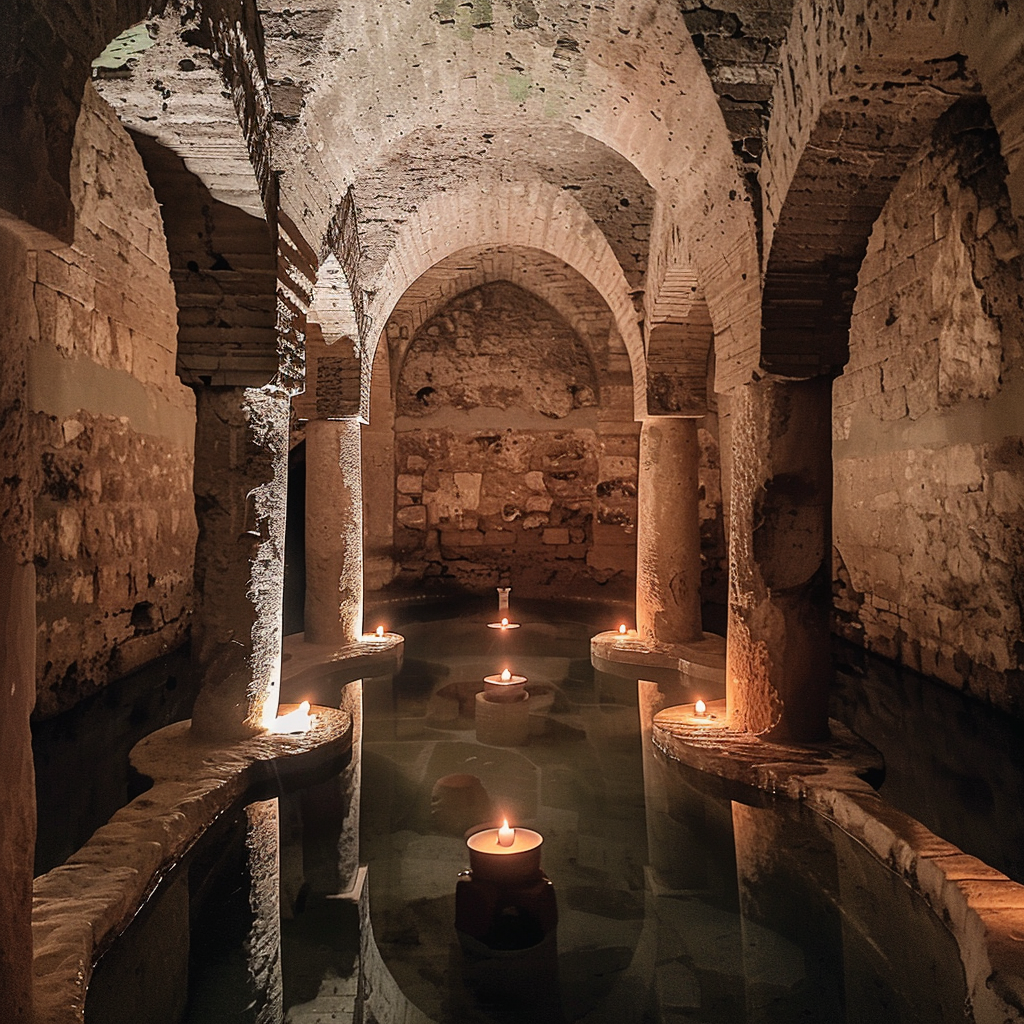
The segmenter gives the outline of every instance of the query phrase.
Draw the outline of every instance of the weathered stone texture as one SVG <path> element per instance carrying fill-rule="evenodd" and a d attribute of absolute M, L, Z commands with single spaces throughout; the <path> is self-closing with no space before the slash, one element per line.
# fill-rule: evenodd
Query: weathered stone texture
<path fill-rule="evenodd" d="M 531 294 L 505 281 L 477 287 L 452 301 L 417 331 L 398 380 L 396 402 L 398 415 L 422 416 L 439 407 L 459 409 L 518 407 L 532 409 L 552 419 L 564 417 L 572 410 L 597 405 L 597 384 L 588 353 L 574 331 L 556 311 Z"/>
<path fill-rule="evenodd" d="M 174 300 L 160 215 L 137 153 L 105 103 L 88 88 L 76 137 L 72 194 L 76 211 L 74 245 L 51 252 L 38 251 L 28 266 L 40 335 L 30 354 L 28 389 L 31 410 L 28 440 L 37 482 L 34 553 L 37 571 L 38 716 L 50 715 L 182 641 L 190 612 L 195 524 L 192 492 L 193 398 L 174 375 L 176 329 Z"/>
<path fill-rule="evenodd" d="M 33 494 L 31 460 L 27 450 L 26 351 L 35 327 L 30 285 L 24 271 L 29 256 L 21 242 L 0 226 L 0 343 L 5 361 L 0 376 L 0 674 L 0 776 L 4 780 L 0 795 L 0 861 L 6 868 L 0 875 L 0 991 L 6 1020 L 14 1024 L 28 1024 L 33 1018 L 31 983 L 31 888 L 36 827 L 35 787 L 29 719 L 36 697 L 34 654 L 35 647 L 34 572 L 32 557 Z"/>
<path fill-rule="evenodd" d="M 632 577 L 635 567 L 637 441 L 633 424 L 615 422 L 622 407 L 629 408 L 628 388 L 620 396 L 614 384 L 620 374 L 606 370 L 613 357 L 605 333 L 596 368 L 593 353 L 559 311 L 526 290 L 503 280 L 470 288 L 424 321 L 414 333 L 396 386 L 397 426 L 395 449 L 395 543 L 404 581 L 436 576 L 470 589 L 486 588 L 511 578 L 519 589 L 582 580 L 595 584 Z"/>
<path fill-rule="evenodd" d="M 1010 211 L 998 141 L 980 102 L 961 102 L 938 124 L 934 138 L 902 177 L 874 231 L 861 274 L 851 333 L 851 361 L 834 388 L 836 601 L 839 632 L 865 646 L 1012 709 L 1020 708 L 1024 595 L 1019 578 L 1024 546 L 1024 441 L 1019 410 L 1024 396 L 1024 320 L 1019 297 L 1024 241 Z"/>

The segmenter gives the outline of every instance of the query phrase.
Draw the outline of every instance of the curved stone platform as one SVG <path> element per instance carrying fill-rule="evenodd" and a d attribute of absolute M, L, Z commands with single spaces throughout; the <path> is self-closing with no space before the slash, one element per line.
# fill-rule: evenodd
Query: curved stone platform
<path fill-rule="evenodd" d="M 946 926 L 959 947 L 975 1021 L 979 1024 L 1005 1024 L 1024 1021 L 1024 887 L 929 831 L 921 823 L 887 804 L 866 780 L 881 767 L 880 756 L 837 722 L 829 722 L 834 738 L 825 743 L 799 746 L 771 743 L 731 729 L 726 725 L 724 700 L 710 703 L 705 716 L 697 716 L 692 703 L 661 710 L 653 720 L 653 743 L 666 757 L 731 782 L 802 801 L 855 839 L 924 898 Z"/>
<path fill-rule="evenodd" d="M 333 707 L 338 705 L 342 686 L 361 678 L 395 674 L 402 668 L 405 638 L 399 634 L 388 632 L 379 638 L 374 633 L 342 646 L 306 643 L 302 633 L 284 637 L 281 690 L 282 698 L 292 701 L 309 700 L 311 704 Z"/>
<path fill-rule="evenodd" d="M 131 765 L 153 780 L 153 787 L 125 806 L 64 864 L 34 880 L 33 912 L 35 1021 L 39 1024 L 80 1024 L 84 1019 L 86 995 L 94 964 L 128 924 L 164 878 L 210 826 L 228 810 L 318 781 L 341 769 L 352 754 L 352 722 L 349 713 L 326 707 L 315 707 L 316 721 L 310 732 L 300 735 L 261 734 L 229 744 L 195 740 L 190 734 L 190 721 L 175 723 L 148 736 L 131 751 Z"/>
<path fill-rule="evenodd" d="M 725 695 L 725 669 L 726 651 L 725 638 L 716 634 L 704 633 L 702 640 L 684 644 L 667 644 L 639 636 L 635 630 L 629 630 L 625 635 L 615 631 L 608 631 L 597 634 L 591 639 L 591 661 L 594 667 L 603 672 L 625 678 L 641 678 L 656 682 L 676 681 L 680 676 L 700 683 L 705 696 L 717 697 Z"/>

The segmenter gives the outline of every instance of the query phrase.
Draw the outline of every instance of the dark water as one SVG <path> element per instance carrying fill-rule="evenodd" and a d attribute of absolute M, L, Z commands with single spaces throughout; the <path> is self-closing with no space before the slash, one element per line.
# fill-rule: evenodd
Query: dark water
<path fill-rule="evenodd" d="M 936 834 L 1022 883 L 1024 876 L 1024 723 L 945 685 L 871 655 L 849 643 L 835 641 L 836 678 L 830 706 L 831 713 L 878 749 L 885 759 L 886 773 L 880 792 L 889 803 L 917 819 Z"/>
<path fill-rule="evenodd" d="M 371 918 L 379 953 L 395 984 L 388 1005 L 403 999 L 436 1022 L 614 1021 L 620 1024 L 679 1021 L 966 1021 L 964 977 L 955 943 L 928 907 L 895 875 L 834 826 L 798 805 L 721 787 L 641 746 L 635 684 L 593 672 L 589 665 L 589 636 L 616 623 L 597 607 L 551 608 L 522 603 L 517 614 L 525 625 L 512 636 L 497 638 L 486 627 L 487 616 L 468 608 L 460 619 L 395 623 L 406 636 L 406 665 L 386 693 L 365 694 L 362 856 L 368 862 Z M 430 803 L 439 779 L 453 773 L 476 774 L 495 810 L 544 835 L 543 866 L 557 893 L 559 920 L 555 942 L 498 967 L 462 951 L 455 930 L 455 878 L 468 863 L 461 830 L 469 821 L 446 821 Z M 507 665 L 550 694 L 551 704 L 525 747 L 493 747 L 476 741 L 471 698 L 482 676 Z"/>
<path fill-rule="evenodd" d="M 485 628 L 494 602 L 440 603 L 412 609 L 381 606 L 368 613 L 408 637 L 403 673 L 366 689 L 361 858 L 368 863 L 373 934 L 397 994 L 439 1023 L 573 1021 L 654 1024 L 693 1022 L 970 1021 L 958 952 L 942 925 L 902 881 L 831 824 L 800 807 L 755 793 L 728 791 L 640 746 L 635 683 L 592 672 L 588 638 L 621 622 L 626 609 L 514 601 L 513 612 L 525 625 L 504 638 Z M 878 747 L 888 763 L 882 795 L 944 837 L 1016 877 L 1021 877 L 1022 750 L 1020 724 L 946 688 L 839 646 L 833 713 Z M 461 951 L 454 928 L 454 884 L 468 860 L 461 834 L 430 811 L 437 779 L 458 771 L 478 775 L 491 802 L 544 835 L 543 865 L 556 890 L 560 924 L 542 959 L 504 967 L 497 977 Z M 60 861 L 130 797 L 126 752 L 143 734 L 186 714 L 192 705 L 183 653 L 142 676 L 36 728 L 42 869 Z M 224 824 L 187 867 L 187 885 L 153 901 L 139 920 L 156 914 L 143 942 L 167 939 L 153 965 L 191 956 L 189 996 L 169 985 L 165 1003 L 189 1006 L 185 1019 L 205 1024 L 245 1018 L 244 936 L 248 902 L 237 825 Z M 325 993 L 353 987 L 357 926 L 350 907 L 311 896 L 283 926 L 284 1003 L 292 1021 L 312 1020 Z M 495 747 L 477 742 L 471 704 L 481 676 L 501 668 L 508 658 L 550 704 L 525 747 Z"/>
<path fill-rule="evenodd" d="M 61 715 L 32 724 L 37 806 L 37 838 L 35 852 L 35 875 L 41 874 L 62 863 L 88 840 L 92 833 L 139 792 L 143 783 L 131 777 L 128 753 L 146 735 L 169 724 L 189 718 L 195 698 L 187 644 L 98 692 Z"/>

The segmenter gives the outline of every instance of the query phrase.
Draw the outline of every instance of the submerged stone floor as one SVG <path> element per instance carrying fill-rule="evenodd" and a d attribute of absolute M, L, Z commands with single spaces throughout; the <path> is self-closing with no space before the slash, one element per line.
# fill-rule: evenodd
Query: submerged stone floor
<path fill-rule="evenodd" d="M 640 742 L 635 682 L 592 671 L 587 654 L 594 623 L 558 627 L 529 621 L 516 634 L 511 669 L 529 676 L 539 708 L 526 746 L 496 747 L 476 741 L 472 701 L 484 675 L 502 669 L 502 643 L 470 616 L 465 621 L 400 626 L 408 641 L 405 667 L 393 681 L 378 679 L 365 693 L 361 859 L 368 864 L 363 960 L 366 1024 L 449 1022 L 661 1024 L 726 1021 L 960 1020 L 965 991 L 955 945 L 934 915 L 896 876 L 823 819 L 793 804 L 781 811 L 736 802 Z M 523 958 L 484 963 L 462 953 L 454 927 L 457 872 L 470 866 L 463 831 L 506 814 L 512 824 L 535 829 L 544 836 L 542 866 L 554 884 L 559 910 L 557 942 Z M 313 900 L 296 922 L 285 922 L 285 1006 L 290 1024 L 316 1024 L 353 1019 L 356 961 L 352 905 Z M 439 779 L 455 774 L 477 776 L 489 799 L 459 817 L 434 790 Z"/>

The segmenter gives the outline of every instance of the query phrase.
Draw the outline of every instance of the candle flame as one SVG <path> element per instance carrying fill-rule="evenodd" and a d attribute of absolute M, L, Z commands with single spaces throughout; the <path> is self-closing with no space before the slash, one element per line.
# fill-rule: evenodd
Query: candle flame
<path fill-rule="evenodd" d="M 376 636 L 379 638 L 383 638 L 385 631 L 383 625 L 379 625 L 376 629 Z"/>
<path fill-rule="evenodd" d="M 511 674 L 508 669 L 504 669 L 501 674 L 501 679 L 503 682 L 507 682 L 511 680 Z"/>
<path fill-rule="evenodd" d="M 621 635 L 625 635 L 627 632 L 627 627 L 625 623 L 620 624 L 618 631 Z"/>
<path fill-rule="evenodd" d="M 707 708 L 705 701 L 701 699 L 698 699 L 695 704 L 695 714 L 699 716 L 703 716 L 706 712 Z"/>
<path fill-rule="evenodd" d="M 509 847 L 513 844 L 515 837 L 515 830 L 509 827 L 507 818 L 503 820 L 502 826 L 498 829 L 497 838 L 498 844 L 503 847 Z"/>
<path fill-rule="evenodd" d="M 501 620 L 501 624 L 502 628 L 507 628 L 509 621 L 507 617 L 503 617 Z"/>
<path fill-rule="evenodd" d="M 304 700 L 297 709 L 276 718 L 269 724 L 268 731 L 272 733 L 284 734 L 293 733 L 306 733 L 311 729 L 315 721 L 315 716 L 309 715 L 310 703 Z"/>

